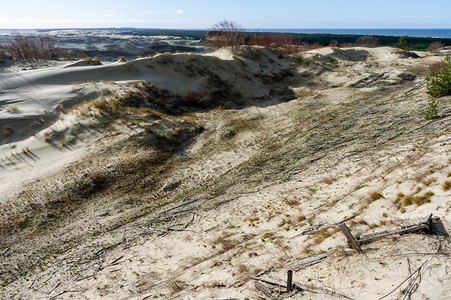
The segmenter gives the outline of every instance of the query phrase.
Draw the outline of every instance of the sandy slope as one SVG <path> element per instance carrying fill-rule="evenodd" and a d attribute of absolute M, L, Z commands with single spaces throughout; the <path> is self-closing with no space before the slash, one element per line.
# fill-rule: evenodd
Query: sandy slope
<path fill-rule="evenodd" d="M 411 299 L 446 299 L 450 292 L 450 240 L 436 235 L 412 234 L 382 239 L 364 246 L 365 254 L 347 248 L 345 237 L 332 226 L 313 235 L 302 235 L 303 229 L 316 224 L 332 224 L 351 217 L 349 224 L 353 232 L 369 232 L 399 225 L 420 219 L 431 212 L 440 218 L 447 229 L 451 228 L 449 191 L 442 187 L 451 180 L 450 151 L 451 108 L 448 97 L 440 101 L 441 118 L 426 122 L 423 117 L 427 101 L 424 78 L 430 67 L 442 59 L 429 53 L 418 53 L 421 58 L 411 59 L 391 48 L 320 49 L 301 54 L 290 54 L 255 48 L 239 50 L 235 55 L 225 49 L 205 55 L 186 54 L 166 55 L 96 66 L 77 63 L 48 69 L 1 75 L 0 116 L 2 140 L 0 148 L 0 209 L 1 298 L 121 299 L 266 298 L 247 277 L 267 268 L 273 268 L 265 277 L 283 280 L 295 261 L 322 253 L 329 253 L 325 261 L 295 273 L 295 282 L 330 288 L 358 299 L 378 299 L 408 277 L 407 257 L 413 270 L 423 263 L 421 283 Z M 399 194 L 421 196 L 433 191 L 430 202 L 418 206 L 395 204 Z M 335 296 L 306 291 L 290 296 L 294 299 L 339 299 Z M 397 298 L 405 284 L 387 298 Z"/>

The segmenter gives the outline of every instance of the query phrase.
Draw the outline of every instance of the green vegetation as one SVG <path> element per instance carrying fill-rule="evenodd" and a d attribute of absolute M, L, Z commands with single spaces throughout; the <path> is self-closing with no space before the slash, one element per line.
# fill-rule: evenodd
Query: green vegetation
<path fill-rule="evenodd" d="M 426 112 L 424 118 L 427 120 L 432 120 L 438 118 L 438 111 L 437 107 L 438 105 L 435 99 L 432 99 L 429 103 L 428 108 L 427 106 Z"/>
<path fill-rule="evenodd" d="M 451 95 L 451 56 L 447 56 L 443 61 L 443 65 L 439 71 L 431 70 L 430 77 L 426 78 L 427 82 L 427 93 L 433 98 L 439 98 L 444 96 Z"/>
<path fill-rule="evenodd" d="M 410 41 L 408 36 L 403 36 L 399 39 L 398 43 L 395 44 L 395 47 L 405 50 L 409 50 L 410 48 Z"/>
<path fill-rule="evenodd" d="M 281 37 L 289 35 L 293 41 L 300 41 L 310 44 L 317 44 L 321 46 L 327 46 L 332 42 L 337 42 L 339 46 L 353 46 L 362 35 L 350 34 L 315 34 L 293 33 L 269 33 L 274 37 Z M 207 30 L 172 30 L 168 29 L 142 30 L 135 29 L 123 33 L 145 36 L 154 36 L 159 35 L 176 36 L 180 36 L 195 39 L 200 39 L 205 40 L 207 32 Z M 409 50 L 425 50 L 434 42 L 442 46 L 451 46 L 451 39 L 447 38 L 435 38 L 413 37 L 407 37 L 410 44 Z M 372 46 L 376 41 L 381 46 L 393 46 L 399 42 L 400 38 L 399 36 L 385 36 L 379 35 L 369 39 Z M 245 31 L 241 33 L 244 35 L 244 39 L 267 35 L 269 32 L 247 32 Z"/>

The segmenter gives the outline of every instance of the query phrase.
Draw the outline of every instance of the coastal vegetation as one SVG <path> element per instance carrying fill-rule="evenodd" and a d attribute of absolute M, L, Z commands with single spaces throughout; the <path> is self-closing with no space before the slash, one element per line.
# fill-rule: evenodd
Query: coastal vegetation
<path fill-rule="evenodd" d="M 316 44 L 322 46 L 329 46 L 331 42 L 336 41 L 338 46 L 348 46 L 359 45 L 362 41 L 362 35 L 354 34 L 327 34 L 319 33 L 315 34 L 299 33 L 262 32 L 254 32 L 242 29 L 241 30 L 244 41 L 251 39 L 249 38 L 258 39 L 264 37 L 270 36 L 275 39 L 281 39 L 281 37 L 288 37 L 296 42 L 301 41 L 306 44 Z M 152 36 L 156 35 L 179 36 L 188 37 L 194 39 L 200 39 L 205 40 L 209 31 L 205 30 L 160 30 L 162 29 L 154 30 L 145 29 L 139 30 L 135 29 L 128 32 L 126 32 L 140 36 Z M 433 42 L 434 48 L 438 45 L 442 46 L 451 46 L 451 39 L 447 38 L 419 37 L 408 37 L 410 50 L 426 50 Z M 400 36 L 395 36 L 377 35 L 372 37 L 377 39 L 377 44 L 381 46 L 393 46 L 399 42 Z"/>
<path fill-rule="evenodd" d="M 35 37 L 27 37 L 20 35 L 15 35 L 10 38 L 0 41 L 0 53 L 4 53 L 17 59 L 29 60 L 33 59 L 40 60 L 54 60 L 65 59 L 67 60 L 81 57 L 81 51 L 74 49 L 68 49 L 58 44 L 53 38 L 45 36 Z"/>
<path fill-rule="evenodd" d="M 443 61 L 443 65 L 438 71 L 432 70 L 429 77 L 426 78 L 427 82 L 427 93 L 433 98 L 439 98 L 445 96 L 451 95 L 451 56 L 447 56 Z"/>

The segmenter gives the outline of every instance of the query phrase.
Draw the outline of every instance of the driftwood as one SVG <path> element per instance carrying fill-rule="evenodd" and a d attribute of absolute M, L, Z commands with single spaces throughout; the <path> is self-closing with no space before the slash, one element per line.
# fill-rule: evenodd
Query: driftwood
<path fill-rule="evenodd" d="M 359 245 L 359 244 L 350 231 L 345 222 L 343 222 L 339 224 L 339 227 L 348 240 L 349 245 L 360 253 L 363 252 Z"/>
<path fill-rule="evenodd" d="M 340 296 L 344 298 L 352 300 L 356 300 L 356 299 L 350 296 L 343 293 L 337 291 L 331 288 L 325 287 L 319 287 L 311 285 L 305 284 L 292 283 L 292 289 L 300 291 L 304 290 L 317 293 L 319 291 L 324 292 L 331 295 Z M 267 279 L 254 276 L 249 276 L 249 278 L 255 280 L 263 282 L 271 285 L 278 286 L 288 289 L 286 283 L 280 281 L 276 281 L 271 279 Z"/>
<path fill-rule="evenodd" d="M 272 285 L 283 287 L 287 288 L 286 283 L 280 281 L 276 281 L 269 279 L 267 279 L 255 276 L 247 276 L 251 279 L 259 281 Z"/>
<path fill-rule="evenodd" d="M 269 299 L 273 298 L 272 297 L 272 290 L 265 285 L 257 281 L 257 282 L 254 283 L 255 288 L 261 292 Z"/>
<path fill-rule="evenodd" d="M 404 234 L 418 231 L 422 230 L 429 229 L 432 221 L 432 214 L 429 214 L 424 218 L 420 221 L 415 222 L 403 225 L 395 228 L 391 230 L 377 232 L 361 235 L 357 240 L 358 244 L 368 243 L 376 239 L 391 235 L 398 234 Z"/>

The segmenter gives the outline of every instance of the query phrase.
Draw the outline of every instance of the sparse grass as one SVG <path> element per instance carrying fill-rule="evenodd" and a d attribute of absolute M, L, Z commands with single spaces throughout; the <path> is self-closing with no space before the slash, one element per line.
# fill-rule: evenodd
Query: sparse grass
<path fill-rule="evenodd" d="M 451 189 L 451 181 L 447 180 L 449 181 L 445 181 L 442 186 L 443 190 L 443 191 L 447 191 Z"/>
<path fill-rule="evenodd" d="M 87 84 L 96 84 L 96 82 L 92 80 L 88 81 L 78 82 L 77 81 L 72 83 L 72 85 L 76 85 Z"/>
<path fill-rule="evenodd" d="M 295 206 L 299 204 L 299 200 L 295 198 L 286 198 L 283 200 L 287 205 L 291 206 Z"/>
<path fill-rule="evenodd" d="M 6 112 L 11 113 L 18 113 L 19 111 L 20 110 L 16 107 L 14 106 L 12 107 L 8 107 L 6 110 Z"/>
<path fill-rule="evenodd" d="M 169 286 L 171 290 L 170 295 L 172 296 L 184 290 L 186 284 L 184 282 L 177 280 L 169 284 Z"/>
<path fill-rule="evenodd" d="M 341 230 L 337 227 L 327 227 L 319 230 L 313 235 L 315 235 L 315 239 L 313 241 L 313 245 L 318 245 L 324 241 L 324 240 Z"/>
<path fill-rule="evenodd" d="M 306 219 L 305 215 L 301 215 L 303 214 L 299 215 L 296 219 L 296 222 L 299 223 L 305 220 L 306 220 Z"/>
<path fill-rule="evenodd" d="M 66 114 L 67 112 L 67 111 L 61 104 L 57 104 L 56 107 L 57 110 L 62 113 Z"/>
<path fill-rule="evenodd" d="M 431 177 L 431 178 L 423 180 L 422 182 L 425 186 L 429 186 L 433 183 L 437 181 L 437 178 L 435 177 Z"/>
<path fill-rule="evenodd" d="M 332 236 L 341 230 L 337 227 L 327 227 L 321 229 L 314 233 L 315 237 L 315 238 L 304 247 L 302 251 L 304 254 L 309 255 L 318 252 L 313 250 L 313 247 L 320 245 L 324 240 Z M 319 252 L 323 253 L 323 251 L 319 251 Z"/>
<path fill-rule="evenodd" d="M 51 140 L 51 136 L 47 133 L 45 133 L 43 137 L 44 141 L 46 142 L 50 142 Z"/>
<path fill-rule="evenodd" d="M 237 61 L 238 61 L 238 62 L 241 66 L 245 68 L 246 67 L 248 67 L 248 64 L 241 58 L 236 55 L 233 55 L 233 59 Z"/>

